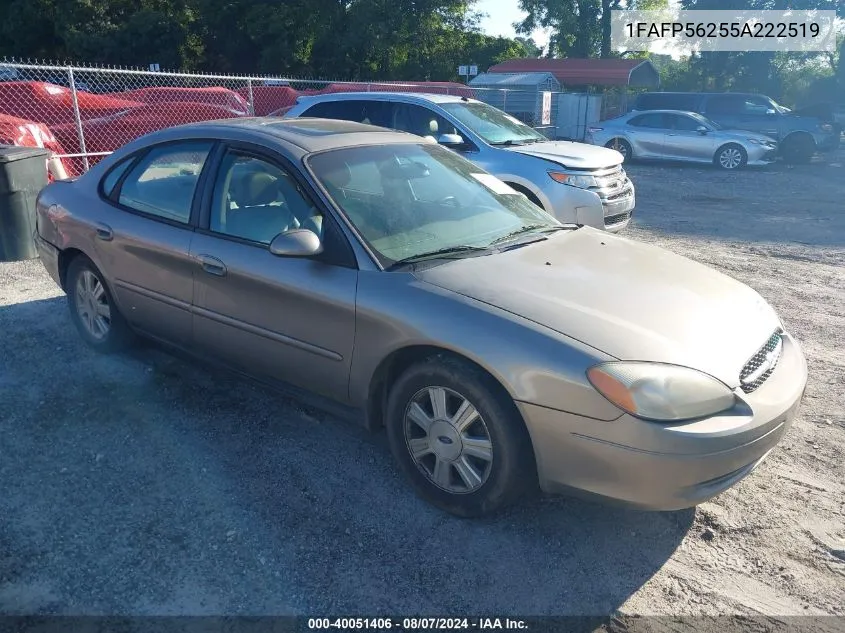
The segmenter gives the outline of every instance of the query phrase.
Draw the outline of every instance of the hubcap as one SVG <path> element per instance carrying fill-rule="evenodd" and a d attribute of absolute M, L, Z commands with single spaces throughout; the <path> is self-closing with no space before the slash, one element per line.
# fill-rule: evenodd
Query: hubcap
<path fill-rule="evenodd" d="M 621 153 L 623 157 L 623 159 L 627 158 L 627 149 L 624 143 L 616 140 L 612 144 L 612 149 L 613 149 Z"/>
<path fill-rule="evenodd" d="M 101 340 L 107 336 L 110 328 L 110 308 L 103 285 L 93 272 L 86 270 L 78 277 L 75 293 L 76 310 L 81 322 L 91 336 L 97 340 Z"/>
<path fill-rule="evenodd" d="M 742 160 L 741 152 L 737 149 L 733 148 L 728 148 L 721 153 L 719 159 L 721 166 L 727 169 L 735 169 L 741 164 Z"/>
<path fill-rule="evenodd" d="M 473 492 L 482 486 L 489 477 L 493 460 L 493 446 L 489 432 L 480 414 L 468 400 L 458 393 L 445 387 L 428 387 L 416 392 L 405 411 L 404 432 L 407 447 L 420 471 L 435 485 L 449 493 L 464 494 Z"/>

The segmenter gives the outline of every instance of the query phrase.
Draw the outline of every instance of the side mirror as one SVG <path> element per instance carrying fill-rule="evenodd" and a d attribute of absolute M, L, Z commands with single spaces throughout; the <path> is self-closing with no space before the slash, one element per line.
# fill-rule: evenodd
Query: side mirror
<path fill-rule="evenodd" d="M 696 129 L 697 132 L 702 135 L 706 135 L 709 131 L 707 127 L 703 126 L 698 126 Z"/>
<path fill-rule="evenodd" d="M 462 136 L 458 134 L 442 134 L 438 139 L 438 143 L 447 147 L 451 146 L 455 147 L 464 145 L 465 142 Z"/>
<path fill-rule="evenodd" d="M 289 257 L 306 257 L 318 254 L 322 252 L 322 244 L 319 237 L 313 232 L 307 229 L 294 229 L 278 234 L 270 243 L 270 251 L 273 255 Z"/>

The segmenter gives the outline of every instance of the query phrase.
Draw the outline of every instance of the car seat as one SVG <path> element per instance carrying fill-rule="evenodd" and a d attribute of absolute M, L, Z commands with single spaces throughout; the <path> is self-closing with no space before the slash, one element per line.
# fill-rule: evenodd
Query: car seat
<path fill-rule="evenodd" d="M 263 243 L 270 243 L 275 236 L 285 231 L 299 227 L 299 223 L 287 204 L 282 192 L 282 178 L 261 170 L 249 170 L 232 178 L 231 199 L 232 205 L 227 213 L 226 233 Z"/>

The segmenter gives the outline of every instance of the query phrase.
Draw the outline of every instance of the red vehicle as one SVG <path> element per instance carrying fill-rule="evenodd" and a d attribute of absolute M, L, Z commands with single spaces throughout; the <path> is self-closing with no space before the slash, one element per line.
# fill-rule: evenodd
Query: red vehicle
<path fill-rule="evenodd" d="M 300 93 L 296 90 L 288 86 L 279 86 L 253 85 L 252 90 L 254 113 L 257 116 L 265 116 L 273 114 L 282 109 L 293 106 Z M 249 100 L 249 88 L 245 87 L 237 91 L 244 99 Z"/>
<path fill-rule="evenodd" d="M 0 114 L 0 144 L 5 144 L 18 146 L 46 148 L 59 156 L 65 154 L 64 149 L 51 132 L 49 128 L 44 124 L 13 117 L 9 115 Z M 48 174 L 51 180 L 67 178 L 78 174 L 73 168 L 72 162 L 68 159 L 52 158 L 47 161 Z"/>
<path fill-rule="evenodd" d="M 23 81 L 0 82 L 0 112 L 16 117 L 51 125 L 75 122 L 75 117 L 72 91 L 68 88 L 43 82 Z M 77 90 L 77 98 L 80 116 L 83 120 L 111 115 L 141 105 L 139 102 L 122 99 L 111 95 L 95 94 Z"/>
<path fill-rule="evenodd" d="M 231 115 L 240 116 L 246 116 L 250 114 L 248 101 L 242 96 L 236 92 L 222 87 L 198 88 L 166 87 L 149 87 L 118 93 L 111 93 L 111 96 L 147 104 L 180 103 L 186 109 L 192 109 L 198 104 L 223 108 L 229 110 Z"/>
<path fill-rule="evenodd" d="M 198 103 L 163 102 L 139 106 L 111 116 L 83 121 L 82 124 L 87 153 L 111 152 L 125 144 L 150 132 L 181 124 L 238 117 L 228 107 Z M 73 153 L 81 152 L 77 131 L 74 123 L 53 126 L 53 132 L 63 145 Z M 90 156 L 89 164 L 98 162 L 103 156 Z"/>

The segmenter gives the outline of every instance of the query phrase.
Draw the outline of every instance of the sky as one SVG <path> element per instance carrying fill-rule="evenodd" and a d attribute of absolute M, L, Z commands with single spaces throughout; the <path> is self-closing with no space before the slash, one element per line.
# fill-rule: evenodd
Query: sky
<path fill-rule="evenodd" d="M 519 9 L 518 0 L 479 0 L 473 9 L 489 15 L 480 22 L 482 31 L 493 36 L 501 36 L 514 37 L 516 33 L 512 24 L 521 20 L 527 14 Z M 538 30 L 531 34 L 536 43 L 542 47 L 546 46 L 549 38 L 548 34 L 542 30 Z"/>

